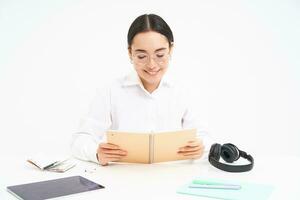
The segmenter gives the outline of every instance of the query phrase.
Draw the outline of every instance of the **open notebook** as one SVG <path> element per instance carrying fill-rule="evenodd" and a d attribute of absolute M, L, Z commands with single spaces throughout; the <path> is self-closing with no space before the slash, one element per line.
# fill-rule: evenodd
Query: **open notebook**
<path fill-rule="evenodd" d="M 29 163 L 35 166 L 41 170 L 45 170 L 55 172 L 64 172 L 74 167 L 76 164 L 73 159 L 63 156 L 57 156 L 49 155 L 42 153 L 38 153 L 27 160 Z"/>
<path fill-rule="evenodd" d="M 164 132 L 160 132 L 144 133 L 117 131 L 111 130 L 107 131 L 107 142 L 110 143 L 115 144 L 120 146 L 120 148 L 125 150 L 128 152 L 127 156 L 121 159 L 120 162 L 146 163 L 151 163 L 168 161 L 190 159 L 191 157 L 181 155 L 177 154 L 179 148 L 184 146 L 190 141 L 196 139 L 196 129 L 188 129 L 184 130 Z"/>

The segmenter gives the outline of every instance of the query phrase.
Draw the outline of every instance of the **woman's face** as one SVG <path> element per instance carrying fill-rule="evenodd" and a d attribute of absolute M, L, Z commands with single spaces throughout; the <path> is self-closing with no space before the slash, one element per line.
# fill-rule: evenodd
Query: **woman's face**
<path fill-rule="evenodd" d="M 154 87 L 156 88 L 159 84 L 168 67 L 170 54 L 172 49 L 169 47 L 169 43 L 166 37 L 159 33 L 152 31 L 148 31 L 150 32 L 145 32 L 137 34 L 134 38 L 130 50 L 129 48 L 129 53 L 130 57 L 133 62 L 135 68 L 145 88 L 150 87 Z"/>

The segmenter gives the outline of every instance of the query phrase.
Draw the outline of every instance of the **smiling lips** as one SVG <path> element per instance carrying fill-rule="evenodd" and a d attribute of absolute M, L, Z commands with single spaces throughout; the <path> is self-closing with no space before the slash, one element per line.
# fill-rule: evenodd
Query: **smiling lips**
<path fill-rule="evenodd" d="M 156 71 L 152 71 L 144 70 L 145 72 L 152 76 L 156 75 L 160 70 L 160 69 Z"/>

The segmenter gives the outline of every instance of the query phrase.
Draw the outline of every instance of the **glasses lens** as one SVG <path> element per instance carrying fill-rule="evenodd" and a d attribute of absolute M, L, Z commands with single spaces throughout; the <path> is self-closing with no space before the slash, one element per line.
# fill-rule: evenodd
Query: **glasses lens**
<path fill-rule="evenodd" d="M 168 54 L 166 53 L 159 53 L 155 55 L 154 56 L 154 60 L 157 64 L 161 64 L 160 65 L 165 63 L 166 62 L 168 58 Z"/>
<path fill-rule="evenodd" d="M 134 61 L 136 64 L 140 64 L 144 65 L 148 63 L 149 57 L 147 54 L 140 53 L 142 54 L 136 54 L 134 57 Z"/>
<path fill-rule="evenodd" d="M 137 64 L 141 65 L 145 65 L 149 63 L 150 59 L 149 55 L 144 53 L 140 53 L 133 56 L 133 61 Z M 168 54 L 166 53 L 158 53 L 156 54 L 151 57 L 156 63 L 160 65 L 164 64 L 167 60 L 168 58 Z"/>

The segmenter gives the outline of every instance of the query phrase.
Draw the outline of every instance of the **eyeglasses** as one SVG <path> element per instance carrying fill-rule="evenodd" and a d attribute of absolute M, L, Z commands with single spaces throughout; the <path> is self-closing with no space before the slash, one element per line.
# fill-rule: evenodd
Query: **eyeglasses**
<path fill-rule="evenodd" d="M 150 62 L 150 58 L 152 58 L 158 65 L 162 65 L 166 63 L 169 57 L 169 53 L 167 52 L 158 52 L 153 55 L 149 56 L 149 54 L 145 53 L 139 53 L 133 54 L 133 62 L 138 65 L 146 65 Z"/>

